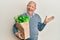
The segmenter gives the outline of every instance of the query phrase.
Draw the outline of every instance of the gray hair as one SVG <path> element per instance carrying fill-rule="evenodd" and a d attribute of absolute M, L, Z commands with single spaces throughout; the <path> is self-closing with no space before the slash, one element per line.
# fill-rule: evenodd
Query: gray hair
<path fill-rule="evenodd" d="M 31 1 L 28 3 L 28 5 L 32 3 L 34 3 L 36 8 L 36 3 L 37 2 Z"/>

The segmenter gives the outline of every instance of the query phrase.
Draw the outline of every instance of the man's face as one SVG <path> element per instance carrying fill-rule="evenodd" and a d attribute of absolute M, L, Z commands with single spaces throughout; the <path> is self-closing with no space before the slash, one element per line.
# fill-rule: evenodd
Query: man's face
<path fill-rule="evenodd" d="M 27 12 L 29 13 L 33 13 L 34 12 L 36 8 L 36 4 L 32 3 L 29 3 L 27 6 Z"/>

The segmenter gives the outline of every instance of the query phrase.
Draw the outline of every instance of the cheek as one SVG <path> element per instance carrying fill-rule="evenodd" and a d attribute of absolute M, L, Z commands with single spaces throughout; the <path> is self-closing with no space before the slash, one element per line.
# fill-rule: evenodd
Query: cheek
<path fill-rule="evenodd" d="M 33 12 L 35 9 L 36 8 L 32 8 Z"/>
<path fill-rule="evenodd" d="M 28 8 L 27 6 L 27 10 L 30 10 L 29 6 Z"/>

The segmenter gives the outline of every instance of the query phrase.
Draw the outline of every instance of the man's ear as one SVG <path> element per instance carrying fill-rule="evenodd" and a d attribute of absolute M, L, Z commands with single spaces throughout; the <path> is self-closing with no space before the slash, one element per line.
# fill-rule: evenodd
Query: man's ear
<path fill-rule="evenodd" d="M 35 9 L 36 11 L 36 6 Z"/>
<path fill-rule="evenodd" d="M 28 7 L 28 4 L 27 5 Z"/>
<path fill-rule="evenodd" d="M 36 6 L 35 9 L 36 11 Z"/>

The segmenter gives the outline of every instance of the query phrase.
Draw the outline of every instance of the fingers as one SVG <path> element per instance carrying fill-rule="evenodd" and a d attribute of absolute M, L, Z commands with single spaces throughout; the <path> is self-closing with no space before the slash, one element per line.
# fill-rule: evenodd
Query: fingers
<path fill-rule="evenodd" d="M 53 20 L 54 18 L 54 16 L 52 16 L 48 18 L 47 17 L 46 15 L 44 22 L 47 23 Z"/>
<path fill-rule="evenodd" d="M 50 17 L 53 19 L 54 19 L 54 16 Z"/>
<path fill-rule="evenodd" d="M 51 20 L 55 19 L 54 18 L 54 16 L 52 16 L 48 19 Z"/>
<path fill-rule="evenodd" d="M 46 15 L 45 19 L 45 21 L 47 17 Z"/>
<path fill-rule="evenodd" d="M 47 17 L 48 16 L 44 17 L 47 18 Z"/>

